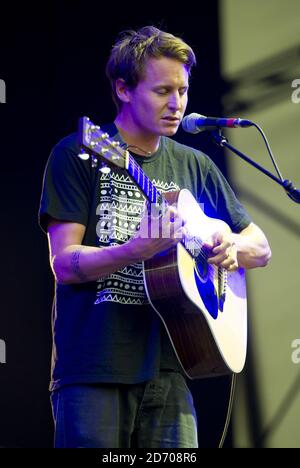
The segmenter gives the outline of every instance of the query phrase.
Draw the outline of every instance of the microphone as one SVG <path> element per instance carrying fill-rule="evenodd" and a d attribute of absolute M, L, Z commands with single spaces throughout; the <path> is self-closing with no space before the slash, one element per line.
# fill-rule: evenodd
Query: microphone
<path fill-rule="evenodd" d="M 195 113 L 191 113 L 183 118 L 182 122 L 182 126 L 185 131 L 189 133 L 196 134 L 202 131 L 225 127 L 227 128 L 244 127 L 249 127 L 255 124 L 249 120 L 242 119 L 238 118 L 221 118 L 207 117 L 200 114 Z"/>

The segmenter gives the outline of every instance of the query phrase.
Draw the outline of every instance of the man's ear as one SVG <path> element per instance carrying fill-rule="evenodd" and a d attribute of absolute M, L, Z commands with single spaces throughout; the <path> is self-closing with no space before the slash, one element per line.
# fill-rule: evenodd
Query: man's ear
<path fill-rule="evenodd" d="M 130 91 L 124 80 L 125 79 L 120 78 L 116 80 L 115 85 L 116 93 L 118 97 L 122 102 L 127 103 L 130 101 Z"/>

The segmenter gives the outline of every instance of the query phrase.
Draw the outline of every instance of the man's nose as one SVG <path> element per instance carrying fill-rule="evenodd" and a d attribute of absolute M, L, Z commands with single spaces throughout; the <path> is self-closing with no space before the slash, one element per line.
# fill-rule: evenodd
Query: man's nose
<path fill-rule="evenodd" d="M 170 95 L 168 103 L 169 108 L 173 110 L 179 110 L 181 106 L 181 97 L 179 93 L 177 92 L 175 92 L 171 95 Z"/>

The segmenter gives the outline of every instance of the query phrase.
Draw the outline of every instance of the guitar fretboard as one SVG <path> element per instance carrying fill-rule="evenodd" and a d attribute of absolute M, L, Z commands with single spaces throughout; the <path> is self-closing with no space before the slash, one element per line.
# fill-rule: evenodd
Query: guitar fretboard
<path fill-rule="evenodd" d="M 151 181 L 146 175 L 131 155 L 129 155 L 128 162 L 128 172 L 131 177 L 135 182 L 144 194 L 150 203 L 159 204 L 161 203 L 163 198 L 160 192 L 156 188 Z M 167 202 L 163 199 L 164 203 Z"/>

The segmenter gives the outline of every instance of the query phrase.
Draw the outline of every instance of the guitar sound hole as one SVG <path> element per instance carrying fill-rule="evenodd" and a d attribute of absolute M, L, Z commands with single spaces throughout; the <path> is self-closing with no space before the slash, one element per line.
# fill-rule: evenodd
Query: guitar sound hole
<path fill-rule="evenodd" d="M 196 271 L 201 281 L 206 282 L 208 278 L 208 265 L 205 259 L 202 258 L 200 254 L 195 261 L 196 267 Z"/>

